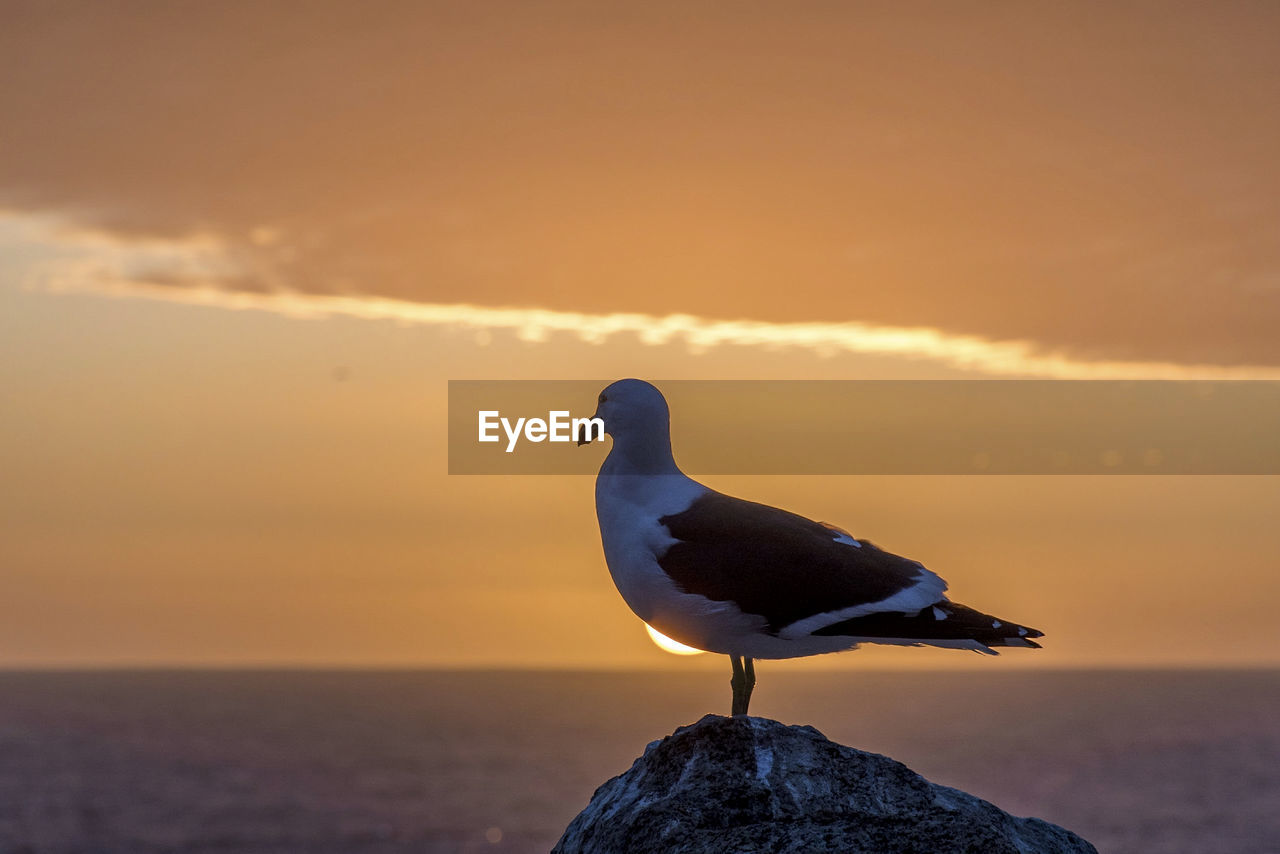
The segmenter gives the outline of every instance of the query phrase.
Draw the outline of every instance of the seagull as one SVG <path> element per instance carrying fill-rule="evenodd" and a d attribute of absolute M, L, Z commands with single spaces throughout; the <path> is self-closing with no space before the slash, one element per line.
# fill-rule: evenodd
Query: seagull
<path fill-rule="evenodd" d="M 636 378 L 611 383 L 599 396 L 596 414 L 613 441 L 595 484 L 596 509 L 606 563 L 618 591 L 634 613 L 659 632 L 688 646 L 731 657 L 732 715 L 746 715 L 755 682 L 754 659 L 786 659 L 853 649 L 864 643 L 955 648 L 996 655 L 995 647 L 1039 647 L 1040 631 L 1001 619 L 948 600 L 945 581 L 916 561 L 892 554 L 831 524 L 815 521 L 782 509 L 722 494 L 684 475 L 673 458 L 668 402 L 656 387 Z M 589 432 L 578 439 L 579 446 L 591 440 Z"/>

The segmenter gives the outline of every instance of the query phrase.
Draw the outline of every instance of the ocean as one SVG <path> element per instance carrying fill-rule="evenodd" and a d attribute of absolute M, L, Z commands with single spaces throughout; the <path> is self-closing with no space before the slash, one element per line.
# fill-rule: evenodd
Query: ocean
<path fill-rule="evenodd" d="M 727 674 L 446 671 L 156 671 L 0 672 L 0 854 L 148 854 L 152 852 L 263 852 L 369 854 L 376 852 L 546 852 L 600 783 L 628 768 L 649 742 L 728 705 Z M 895 757 L 933 781 L 967 790 L 1017 815 L 1036 815 L 1080 833 L 1105 854 L 1280 852 L 1280 671 L 777 673 L 765 662 L 751 710 L 754 714 L 815 726 L 835 741 Z"/>

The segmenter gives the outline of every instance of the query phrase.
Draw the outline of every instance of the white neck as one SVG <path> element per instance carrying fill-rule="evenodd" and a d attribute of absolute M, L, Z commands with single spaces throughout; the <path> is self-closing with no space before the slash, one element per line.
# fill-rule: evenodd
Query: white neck
<path fill-rule="evenodd" d="M 672 453 L 669 430 L 665 429 L 633 430 L 613 436 L 613 446 L 601 469 L 601 475 L 659 475 L 680 474 Z"/>

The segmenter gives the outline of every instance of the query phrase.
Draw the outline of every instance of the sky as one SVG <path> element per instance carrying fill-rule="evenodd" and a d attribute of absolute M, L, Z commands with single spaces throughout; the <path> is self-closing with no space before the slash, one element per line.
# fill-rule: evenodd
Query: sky
<path fill-rule="evenodd" d="M 104 4 L 10 3 L 0 49 L 0 667 L 173 666 L 722 667 L 713 657 L 675 658 L 657 650 L 613 589 L 600 552 L 589 476 L 448 476 L 447 383 L 452 379 L 1280 378 L 1280 54 L 1280 10 L 1270 4 L 799 3 L 795 4 L 380 3 Z M 713 487 L 840 524 L 945 576 L 956 599 L 1046 631 L 1045 650 L 987 660 L 950 651 L 875 649 L 771 666 L 793 668 L 1239 666 L 1280 665 L 1278 477 L 884 476 L 708 477 Z"/>

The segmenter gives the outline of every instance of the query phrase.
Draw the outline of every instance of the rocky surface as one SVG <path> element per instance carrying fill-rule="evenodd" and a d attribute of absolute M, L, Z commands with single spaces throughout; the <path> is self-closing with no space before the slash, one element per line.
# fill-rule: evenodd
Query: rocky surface
<path fill-rule="evenodd" d="M 833 743 L 812 727 L 788 726 L 765 718 L 709 716 L 650 745 L 629 770 L 599 787 L 586 809 L 572 821 L 552 854 L 678 854 L 817 852 L 864 852 L 868 854 L 942 854 L 956 851 L 977 854 L 1097 854 L 1094 846 L 1063 828 L 1035 818 L 1017 818 L 968 793 L 930 783 L 898 761 Z"/>

